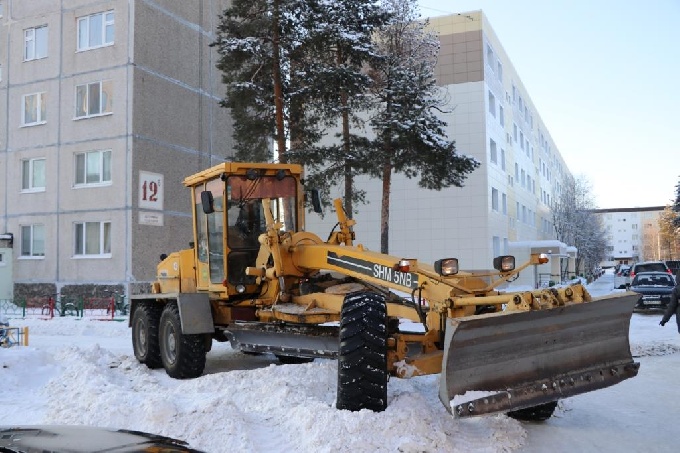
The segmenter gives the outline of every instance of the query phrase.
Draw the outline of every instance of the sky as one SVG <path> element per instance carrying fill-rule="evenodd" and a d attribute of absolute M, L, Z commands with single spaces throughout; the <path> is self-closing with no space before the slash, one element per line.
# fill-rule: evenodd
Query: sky
<path fill-rule="evenodd" d="M 651 0 L 647 2 L 627 0 L 556 0 L 546 1 L 522 0 L 418 0 L 422 17 L 431 17 L 482 9 L 494 30 L 572 174 L 590 183 L 595 204 L 600 208 L 623 208 L 663 206 L 675 199 L 677 185 L 680 181 L 680 150 L 676 133 L 680 119 L 680 91 L 677 80 L 680 75 L 680 0 Z"/>
<path fill-rule="evenodd" d="M 298 365 L 279 365 L 272 355 L 252 356 L 231 349 L 228 344 L 215 342 L 207 357 L 206 373 L 197 379 L 171 380 L 162 369 L 151 370 L 134 359 L 127 322 L 97 320 L 97 316 L 78 319 L 71 317 L 50 319 L 9 317 L 10 325 L 29 328 L 29 347 L 0 348 L 0 426 L 59 424 L 96 426 L 144 431 L 186 441 L 194 448 L 208 452 L 327 453 L 425 452 L 440 453 L 562 453 L 677 452 L 677 430 L 660 428 L 667 422 L 680 419 L 680 387 L 674 383 L 680 373 L 680 338 L 673 318 L 665 327 L 658 326 L 659 314 L 636 314 L 631 318 L 630 341 L 632 355 L 642 364 L 638 376 L 608 388 L 561 400 L 552 418 L 543 423 L 521 423 L 502 414 L 454 420 L 438 399 L 437 375 L 388 381 L 388 408 L 382 412 L 336 410 L 337 361 L 325 359 Z M 594 297 L 615 292 L 613 274 L 609 271 L 587 288 Z"/>

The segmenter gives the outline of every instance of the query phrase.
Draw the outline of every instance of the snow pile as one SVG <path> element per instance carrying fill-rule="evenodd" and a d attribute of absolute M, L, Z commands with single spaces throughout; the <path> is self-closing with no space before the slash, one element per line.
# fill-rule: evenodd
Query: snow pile
<path fill-rule="evenodd" d="M 30 328 L 29 347 L 0 348 L 0 405 L 14 409 L 0 412 L 0 425 L 37 424 L 76 424 L 138 430 L 185 440 L 194 448 L 215 453 L 232 451 L 273 452 L 503 452 L 526 449 L 527 433 L 532 427 L 502 415 L 459 420 L 448 414 L 438 397 L 438 375 L 407 379 L 391 379 L 388 388 L 389 406 L 383 413 L 338 411 L 334 408 L 337 379 L 336 361 L 318 359 L 311 363 L 298 365 L 280 365 L 272 355 L 251 356 L 232 350 L 227 343 L 215 343 L 208 357 L 206 372 L 202 377 L 191 380 L 173 380 L 162 370 L 150 370 L 136 361 L 132 352 L 128 323 L 67 318 L 11 320 L 13 325 Z M 671 322 L 664 329 L 658 326 L 660 314 L 636 314 L 631 319 L 631 348 L 634 355 L 643 357 L 673 354 L 680 349 L 678 331 Z M 572 398 L 558 404 L 554 419 L 579 419 L 571 410 Z M 611 292 L 610 283 L 605 282 L 587 288 L 596 296 Z M 612 388 L 628 391 L 641 378 L 635 378 Z"/>

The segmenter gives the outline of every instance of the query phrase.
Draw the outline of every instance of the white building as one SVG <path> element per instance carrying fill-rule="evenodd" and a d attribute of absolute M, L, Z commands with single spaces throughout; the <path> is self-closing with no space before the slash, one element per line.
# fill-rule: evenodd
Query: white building
<path fill-rule="evenodd" d="M 608 254 L 605 261 L 601 265 L 605 267 L 611 267 L 617 264 L 625 264 L 629 265 L 639 261 L 644 261 L 665 259 L 662 254 L 659 238 L 659 219 L 665 208 L 661 206 L 655 207 L 624 208 L 612 209 L 600 209 L 593 211 L 598 215 L 607 234 L 607 250 Z"/>
<path fill-rule="evenodd" d="M 458 152 L 475 157 L 482 165 L 470 175 L 463 188 L 451 188 L 436 192 L 418 188 L 416 179 L 410 180 L 401 175 L 394 175 L 392 186 L 390 216 L 389 251 L 392 255 L 415 258 L 428 262 L 444 257 L 458 257 L 463 270 L 487 270 L 491 268 L 493 257 L 510 252 L 511 243 L 555 239 L 549 205 L 559 196 L 563 180 L 570 172 L 530 96 L 530 87 L 525 87 L 485 15 L 480 11 L 430 18 L 430 27 L 438 32 L 441 40 L 441 49 L 436 70 L 437 82 L 449 91 L 453 112 L 442 116 L 448 124 L 447 135 L 456 141 Z M 380 249 L 380 215 L 381 181 L 361 177 L 356 186 L 367 191 L 368 205 L 357 206 L 356 224 L 357 241 L 374 250 Z M 335 220 L 331 215 L 321 222 L 307 222 L 312 231 L 329 231 Z"/>

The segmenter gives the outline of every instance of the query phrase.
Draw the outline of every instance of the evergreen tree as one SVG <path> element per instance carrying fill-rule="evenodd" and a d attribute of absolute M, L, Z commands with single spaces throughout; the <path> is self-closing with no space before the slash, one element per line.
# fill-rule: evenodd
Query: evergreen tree
<path fill-rule="evenodd" d="M 286 161 L 289 143 L 312 143 L 320 138 L 318 120 L 304 114 L 305 97 L 304 81 L 295 70 L 303 57 L 306 32 L 299 24 L 305 22 L 308 9 L 304 0 L 234 0 L 231 7 L 224 11 L 220 18 L 215 46 L 220 56 L 217 66 L 222 72 L 222 80 L 226 87 L 226 96 L 221 102 L 222 106 L 230 109 L 234 122 L 235 160 L 258 161 L 270 161 L 273 157 L 271 142 L 275 142 L 279 160 Z"/>
<path fill-rule="evenodd" d="M 384 25 L 388 17 L 382 9 L 372 0 L 346 0 L 341 2 L 325 0 L 308 0 L 309 11 L 304 17 L 308 20 L 301 25 L 307 31 L 303 62 L 295 68 L 306 81 L 306 96 L 310 101 L 307 115 L 322 118 L 324 126 L 341 130 L 335 136 L 338 141 L 322 146 L 295 146 L 290 158 L 305 163 L 308 174 L 308 181 L 327 195 L 331 186 L 344 185 L 344 200 L 346 213 L 351 217 L 353 213 L 353 202 L 364 202 L 364 192 L 354 190 L 353 179 L 356 174 L 364 172 L 365 164 L 371 144 L 363 132 L 364 124 L 362 116 L 371 106 L 371 99 L 368 93 L 372 80 L 363 68 L 377 58 L 374 51 L 373 36 L 378 27 Z"/>
<path fill-rule="evenodd" d="M 381 252 L 388 253 L 389 241 L 389 209 L 392 173 L 402 173 L 410 178 L 420 176 L 419 186 L 436 191 L 451 186 L 461 187 L 467 176 L 480 164 L 474 159 L 457 153 L 454 142 L 447 138 L 444 129 L 447 125 L 436 114 L 444 108 L 446 101 L 434 78 L 434 69 L 439 49 L 439 41 L 435 34 L 426 31 L 428 21 L 419 21 L 416 0 L 383 0 L 382 6 L 392 17 L 391 21 L 379 31 L 376 37 L 378 50 L 382 58 L 371 67 L 371 74 L 374 80 L 373 94 L 377 103 L 370 122 L 376 136 L 369 173 L 382 179 L 381 222 Z"/>

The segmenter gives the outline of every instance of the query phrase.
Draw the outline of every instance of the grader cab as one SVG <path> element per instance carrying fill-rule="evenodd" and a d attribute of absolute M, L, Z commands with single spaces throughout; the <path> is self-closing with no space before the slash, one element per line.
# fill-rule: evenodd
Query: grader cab
<path fill-rule="evenodd" d="M 593 300 L 581 284 L 557 289 L 505 293 L 497 288 L 528 267 L 545 262 L 547 257 L 534 255 L 519 267 L 511 255 L 495 258 L 492 272 L 476 273 L 461 271 L 456 257 L 446 256 L 429 265 L 414 259 L 376 253 L 355 242 L 354 221 L 346 217 L 339 199 L 334 202 L 339 222 L 326 239 L 305 230 L 305 198 L 300 165 L 224 163 L 186 178 L 184 184 L 190 189 L 193 212 L 193 247 L 170 254 L 159 266 L 152 293 L 132 296 L 130 323 L 135 357 L 150 367 L 162 367 L 175 379 L 201 376 L 212 341 L 230 341 L 233 348 L 252 353 L 273 353 L 284 363 L 298 363 L 321 357 L 338 359 L 338 409 L 383 411 L 387 405 L 387 382 L 390 375 L 402 378 L 440 373 L 439 397 L 449 412 L 460 417 L 505 412 L 522 419 L 545 419 L 551 415 L 559 399 L 610 386 L 636 375 L 639 365 L 631 357 L 628 336 L 630 319 L 636 298 L 631 292 Z"/>

